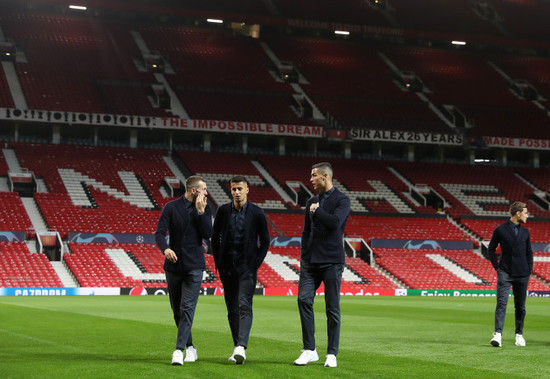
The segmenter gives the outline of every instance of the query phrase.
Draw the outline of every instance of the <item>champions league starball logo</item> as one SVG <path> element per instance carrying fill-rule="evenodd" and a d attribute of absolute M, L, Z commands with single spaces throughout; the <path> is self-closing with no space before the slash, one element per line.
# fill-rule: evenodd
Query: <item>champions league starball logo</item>
<path fill-rule="evenodd" d="M 437 241 L 430 240 L 418 241 L 408 240 L 403 247 L 403 248 L 410 249 L 437 249 L 437 250 L 441 249 L 441 247 Z"/>

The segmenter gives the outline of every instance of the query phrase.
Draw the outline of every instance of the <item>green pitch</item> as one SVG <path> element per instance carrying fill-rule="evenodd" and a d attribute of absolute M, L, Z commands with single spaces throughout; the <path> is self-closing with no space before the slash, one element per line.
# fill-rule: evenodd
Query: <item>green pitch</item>
<path fill-rule="evenodd" d="M 278 378 L 453 377 L 523 377 L 542 378 L 550 375 L 550 299 L 528 298 L 525 336 L 527 347 L 514 347 L 513 300 L 509 304 L 502 349 L 489 346 L 493 324 L 494 298 L 342 297 L 343 322 L 338 367 L 333 369 L 323 367 L 326 350 L 326 335 L 323 297 L 316 298 L 317 347 L 322 360 L 304 367 L 293 366 L 291 362 L 299 356 L 301 347 L 300 324 L 295 297 L 255 297 L 253 327 L 245 364 L 238 366 L 226 361 L 233 349 L 222 297 L 200 297 L 193 330 L 194 341 L 198 351 L 199 361 L 178 366 L 170 365 L 176 334 L 167 297 L 121 296 L 115 297 L 0 297 L 0 378 L 54 377 L 59 378 L 165 378 Z"/>

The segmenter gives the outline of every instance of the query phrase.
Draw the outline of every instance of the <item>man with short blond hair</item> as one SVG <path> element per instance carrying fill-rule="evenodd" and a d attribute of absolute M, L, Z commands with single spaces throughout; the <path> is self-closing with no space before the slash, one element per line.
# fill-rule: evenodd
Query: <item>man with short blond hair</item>
<path fill-rule="evenodd" d="M 533 270 L 533 254 L 530 239 L 529 230 L 522 226 L 526 223 L 529 216 L 526 203 L 515 202 L 510 205 L 510 217 L 508 221 L 500 225 L 494 230 L 488 249 L 488 254 L 492 264 L 497 272 L 497 303 L 495 313 L 495 329 L 490 344 L 496 347 L 502 347 L 502 335 L 510 289 L 512 287 L 514 297 L 515 313 L 515 326 L 516 346 L 525 346 L 525 340 L 523 336 L 524 319 L 526 312 L 525 304 L 527 295 L 527 289 L 530 276 Z M 501 255 L 499 260 L 495 252 L 499 244 L 501 248 Z"/>
<path fill-rule="evenodd" d="M 155 235 L 156 244 L 165 257 L 164 265 L 170 301 L 174 319 L 178 330 L 177 335 L 176 348 L 172 355 L 172 365 L 181 365 L 185 362 L 193 362 L 197 360 L 197 351 L 193 343 L 191 329 L 205 268 L 205 261 L 203 247 L 203 240 L 209 239 L 212 234 L 212 214 L 210 208 L 207 204 L 207 186 L 205 180 L 199 176 L 190 176 L 185 183 L 186 192 L 183 196 L 166 204 L 159 219 Z M 169 236 L 169 244 L 166 239 L 167 232 Z M 183 353 L 185 349 L 185 361 Z"/>

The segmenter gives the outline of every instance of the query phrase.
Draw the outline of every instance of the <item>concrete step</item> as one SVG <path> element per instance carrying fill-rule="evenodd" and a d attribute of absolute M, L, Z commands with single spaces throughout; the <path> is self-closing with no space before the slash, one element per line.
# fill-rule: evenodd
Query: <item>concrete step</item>
<path fill-rule="evenodd" d="M 64 287 L 79 287 L 79 286 L 74 276 L 70 271 L 64 262 L 65 261 L 50 261 L 51 265 L 58 275 Z"/>

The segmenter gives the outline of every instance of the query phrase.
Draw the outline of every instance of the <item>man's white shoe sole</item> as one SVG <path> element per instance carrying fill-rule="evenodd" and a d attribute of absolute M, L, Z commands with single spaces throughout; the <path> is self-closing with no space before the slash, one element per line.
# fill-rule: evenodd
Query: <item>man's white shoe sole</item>
<path fill-rule="evenodd" d="M 304 363 L 300 362 L 294 361 L 294 365 L 300 366 L 304 366 L 308 364 L 309 363 L 315 362 L 320 360 L 319 359 L 318 357 L 317 359 L 308 360 L 310 361 Z"/>

